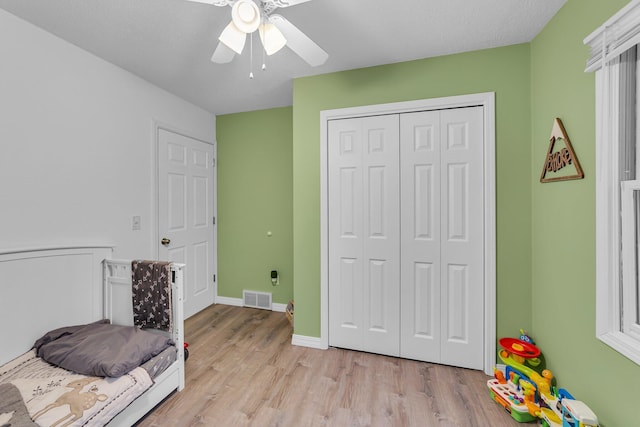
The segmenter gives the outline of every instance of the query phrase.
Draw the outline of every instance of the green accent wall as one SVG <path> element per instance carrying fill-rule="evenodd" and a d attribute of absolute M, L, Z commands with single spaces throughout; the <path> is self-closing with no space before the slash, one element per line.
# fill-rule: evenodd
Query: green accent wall
<path fill-rule="evenodd" d="M 506 47 L 297 79 L 294 81 L 293 124 L 293 136 L 294 284 L 296 307 L 295 333 L 303 336 L 320 337 L 320 111 L 330 109 L 486 92 L 496 92 L 496 131 L 497 267 L 498 334 L 512 336 L 521 328 L 530 329 L 531 311 L 531 258 L 530 235 L 531 222 L 530 99 L 530 53 L 528 43 Z"/>
<path fill-rule="evenodd" d="M 218 296 L 241 298 L 243 289 L 273 293 L 273 302 L 284 304 L 293 298 L 292 207 L 292 107 L 217 116 L 217 142 L 218 172 L 217 176 L 218 204 Z M 280 284 L 274 287 L 271 282 L 270 273 L 274 268 L 280 272 Z"/>
<path fill-rule="evenodd" d="M 589 51 L 583 39 L 629 2 L 625 0 L 569 0 L 531 44 L 532 140 L 531 144 L 532 222 L 532 335 L 544 353 L 549 367 L 554 373 L 559 383 L 592 408 L 603 426 L 630 426 L 639 424 L 636 408 L 640 381 L 640 367 L 596 339 L 595 331 L 595 74 L 583 72 Z M 585 174 L 585 179 L 541 184 L 539 180 L 555 116 L 561 118 Z"/>

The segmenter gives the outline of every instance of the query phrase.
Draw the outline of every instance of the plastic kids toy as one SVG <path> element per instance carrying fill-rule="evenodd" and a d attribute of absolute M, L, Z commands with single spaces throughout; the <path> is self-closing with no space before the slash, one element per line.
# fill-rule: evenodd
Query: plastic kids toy
<path fill-rule="evenodd" d="M 562 404 L 563 422 L 562 427 L 598 427 L 598 421 L 596 416 L 584 402 L 578 400 L 568 399 L 563 399 L 561 403 Z"/>
<path fill-rule="evenodd" d="M 553 375 L 549 370 L 543 369 L 544 364 L 541 360 L 542 355 L 539 349 L 528 334 L 524 330 L 520 330 L 520 339 L 510 338 L 500 338 L 499 343 L 502 348 L 499 353 L 499 358 L 505 364 L 494 367 L 494 378 L 486 382 L 492 398 L 498 403 L 518 422 L 527 422 L 539 420 L 544 427 L 598 427 L 597 418 L 584 402 L 575 400 L 571 394 L 564 389 L 558 389 L 552 385 Z"/>

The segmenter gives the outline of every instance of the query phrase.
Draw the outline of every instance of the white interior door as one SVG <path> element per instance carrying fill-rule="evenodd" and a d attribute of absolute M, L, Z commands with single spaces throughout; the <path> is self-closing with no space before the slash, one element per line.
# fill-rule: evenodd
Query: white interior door
<path fill-rule="evenodd" d="M 331 287 L 330 296 L 330 337 L 331 345 L 384 354 L 399 355 L 399 204 L 398 114 L 380 117 L 332 121 L 329 125 L 329 193 L 329 215 L 332 220 L 329 226 L 329 271 Z"/>
<path fill-rule="evenodd" d="M 475 369 L 483 369 L 484 317 L 484 256 L 483 107 L 473 107 L 437 111 L 410 113 L 401 115 L 402 217 L 402 311 L 401 353 L 403 357 L 447 364 Z"/>
<path fill-rule="evenodd" d="M 215 293 L 214 271 L 215 261 L 214 222 L 214 184 L 215 174 L 214 145 L 165 130 L 158 129 L 158 169 L 159 203 L 158 234 L 160 238 L 158 253 L 159 259 L 187 264 L 184 275 L 185 288 L 184 301 L 184 312 L 186 318 L 214 303 Z"/>

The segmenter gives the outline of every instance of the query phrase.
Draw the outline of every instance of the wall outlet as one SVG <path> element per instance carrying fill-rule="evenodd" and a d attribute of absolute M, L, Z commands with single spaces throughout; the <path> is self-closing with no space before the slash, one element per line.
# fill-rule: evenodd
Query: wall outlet
<path fill-rule="evenodd" d="M 141 217 L 139 216 L 133 216 L 132 219 L 132 229 L 133 231 L 140 230 L 141 228 Z"/>

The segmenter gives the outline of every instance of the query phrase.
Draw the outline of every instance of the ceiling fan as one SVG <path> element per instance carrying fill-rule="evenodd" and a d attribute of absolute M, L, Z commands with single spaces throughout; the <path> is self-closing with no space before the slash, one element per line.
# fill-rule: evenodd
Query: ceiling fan
<path fill-rule="evenodd" d="M 312 66 L 318 66 L 325 63 L 329 55 L 307 36 L 290 22 L 280 15 L 272 13 L 277 9 L 297 5 L 311 0 L 188 0 L 190 1 L 220 6 L 232 6 L 231 12 L 232 20 L 222 32 L 219 38 L 219 43 L 216 48 L 211 59 L 215 63 L 228 63 L 234 58 L 235 54 L 241 54 L 248 35 L 258 30 L 265 53 L 270 56 L 278 51 L 286 45 L 304 60 Z"/>

